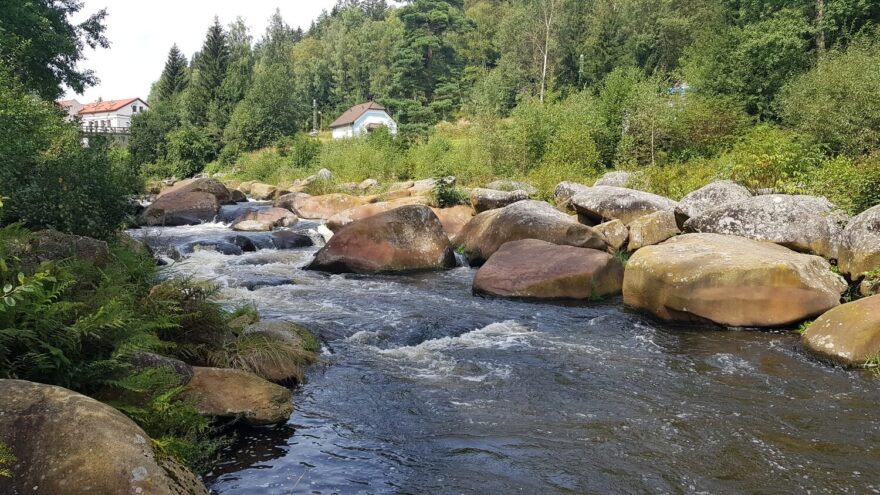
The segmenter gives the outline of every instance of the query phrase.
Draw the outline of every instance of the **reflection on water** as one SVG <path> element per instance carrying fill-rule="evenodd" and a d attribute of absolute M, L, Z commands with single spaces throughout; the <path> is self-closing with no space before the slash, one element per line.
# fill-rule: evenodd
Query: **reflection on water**
<path fill-rule="evenodd" d="M 859 493 L 880 492 L 879 381 L 868 373 L 843 370 L 815 362 L 800 351 L 796 336 L 788 333 L 666 327 L 621 309 L 619 299 L 583 306 L 532 304 L 471 296 L 472 269 L 397 277 L 383 276 L 328 275 L 300 270 L 310 259 L 316 248 L 288 251 L 262 250 L 237 256 L 202 251 L 165 269 L 170 274 L 191 274 L 224 285 L 223 297 L 230 303 L 254 302 L 266 318 L 285 318 L 311 327 L 326 345 L 325 362 L 311 369 L 309 383 L 295 393 L 296 412 L 286 427 L 246 429 L 206 477 L 211 489 L 221 494 L 354 493 Z M 230 234 L 221 223 L 205 226 L 133 231 L 156 246 L 173 246 L 208 236 Z M 307 232 L 313 223 L 296 227 Z"/>

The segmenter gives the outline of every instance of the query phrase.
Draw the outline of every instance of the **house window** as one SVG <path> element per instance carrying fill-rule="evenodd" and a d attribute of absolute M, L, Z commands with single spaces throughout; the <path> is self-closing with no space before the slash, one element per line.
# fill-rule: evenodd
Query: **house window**
<path fill-rule="evenodd" d="M 131 106 L 132 110 L 133 113 L 137 113 L 137 106 L 135 105 L 133 105 Z"/>

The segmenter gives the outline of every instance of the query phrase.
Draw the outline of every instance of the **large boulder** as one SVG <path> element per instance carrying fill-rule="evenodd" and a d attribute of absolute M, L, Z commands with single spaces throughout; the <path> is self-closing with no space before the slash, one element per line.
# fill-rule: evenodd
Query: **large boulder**
<path fill-rule="evenodd" d="M 471 207 L 478 213 L 507 206 L 516 202 L 529 199 L 529 194 L 523 190 L 515 190 L 509 192 L 489 189 L 475 188 L 471 192 Z"/>
<path fill-rule="evenodd" d="M 521 190 L 527 192 L 531 197 L 539 193 L 538 189 L 533 185 L 523 182 L 506 179 L 502 179 L 491 182 L 485 186 L 488 189 L 502 191 L 512 191 Z"/>
<path fill-rule="evenodd" d="M 684 225 L 684 230 L 691 232 L 727 234 L 776 243 L 797 251 L 818 255 L 831 259 L 837 259 L 843 229 L 848 218 L 826 199 L 821 197 L 772 194 L 752 197 L 741 201 L 720 205 L 689 219 Z"/>
<path fill-rule="evenodd" d="M 41 230 L 31 234 L 27 244 L 21 252 L 10 253 L 21 260 L 22 266 L 29 270 L 37 267 L 40 263 L 48 261 L 58 261 L 66 259 L 75 259 L 93 264 L 99 267 L 104 267 L 110 263 L 111 259 L 108 243 L 88 237 L 62 233 L 52 230 Z"/>
<path fill-rule="evenodd" d="M 860 279 L 864 274 L 880 267 L 880 204 L 863 212 L 852 219 L 843 231 L 841 246 L 839 253 L 839 265 L 842 272 L 850 274 L 853 279 Z"/>
<path fill-rule="evenodd" d="M 595 223 L 601 223 L 609 220 L 618 219 L 627 225 L 637 218 L 646 215 L 659 211 L 673 211 L 677 205 L 675 201 L 651 193 L 613 186 L 595 186 L 573 196 L 570 201 L 579 216 Z"/>
<path fill-rule="evenodd" d="M 250 186 L 250 193 L 253 198 L 257 200 L 269 200 L 284 194 L 282 193 L 277 186 L 257 182 Z"/>
<path fill-rule="evenodd" d="M 181 379 L 181 384 L 187 384 L 192 378 L 194 373 L 192 366 L 180 360 L 153 353 L 143 351 L 139 351 L 132 354 L 128 359 L 129 364 L 135 369 L 140 371 L 163 368 L 170 370 Z"/>
<path fill-rule="evenodd" d="M 609 186 L 627 188 L 634 177 L 634 173 L 626 171 L 612 171 L 606 173 L 594 183 L 594 186 Z"/>
<path fill-rule="evenodd" d="M 176 182 L 173 186 L 163 190 L 160 196 L 193 192 L 202 192 L 214 195 L 220 205 L 234 204 L 235 202 L 230 191 L 224 184 L 217 180 L 212 178 L 194 178 Z"/>
<path fill-rule="evenodd" d="M 823 314 L 811 324 L 802 337 L 802 341 L 807 349 L 826 359 L 848 366 L 862 365 L 871 359 L 880 357 L 880 294 L 838 306 Z"/>
<path fill-rule="evenodd" d="M 286 388 L 270 382 L 252 373 L 233 369 L 194 367 L 194 376 L 185 387 L 182 397 L 191 400 L 200 413 L 207 416 L 239 419 L 250 425 L 263 425 L 274 424 L 286 421 L 293 412 L 292 393 Z"/>
<path fill-rule="evenodd" d="M 305 234 L 288 230 L 277 230 L 271 233 L 272 244 L 277 249 L 282 250 L 309 247 L 314 245 L 314 240 L 309 236 Z"/>
<path fill-rule="evenodd" d="M 474 278 L 473 289 L 475 293 L 506 297 L 542 299 L 591 299 L 620 293 L 622 285 L 624 271 L 621 262 L 607 253 L 599 250 L 559 245 L 535 239 L 527 239 L 506 243 L 481 267 Z"/>
<path fill-rule="evenodd" d="M 720 180 L 709 184 L 688 194 L 681 199 L 675 211 L 681 223 L 692 217 L 695 217 L 711 209 L 730 203 L 746 200 L 752 197 L 751 191 L 733 181 L 727 180 Z"/>
<path fill-rule="evenodd" d="M 445 208 L 432 208 L 432 210 L 441 222 L 443 229 L 451 239 L 462 231 L 465 226 L 474 217 L 474 210 L 469 206 L 461 205 Z"/>
<path fill-rule="evenodd" d="M 625 304 L 669 321 L 707 321 L 729 326 L 746 327 L 772 327 L 788 325 L 816 316 L 838 305 L 842 292 L 848 287 L 841 277 L 833 273 L 828 262 L 820 257 L 798 253 L 778 245 L 735 236 L 715 234 L 686 234 L 657 245 L 639 249 L 629 260 L 626 269 L 623 291 Z"/>
<path fill-rule="evenodd" d="M 310 219 L 328 219 L 341 212 L 362 205 L 367 202 L 362 198 L 346 194 L 335 193 L 331 194 L 316 196 L 304 196 L 300 195 L 293 199 L 291 210 L 301 218 Z"/>
<path fill-rule="evenodd" d="M 571 204 L 571 199 L 576 195 L 581 193 L 588 192 L 591 188 L 585 185 L 573 182 L 561 182 L 554 188 L 554 199 L 557 206 L 561 209 L 569 211 L 573 211 L 574 208 Z"/>
<path fill-rule="evenodd" d="M 454 253 L 440 221 L 429 207 L 420 205 L 411 205 L 396 208 L 349 224 L 338 231 L 316 255 L 308 269 L 340 273 L 389 273 L 445 269 L 455 265 Z"/>
<path fill-rule="evenodd" d="M 60 387 L 17 380 L 0 380 L 0 441 L 10 447 L 17 461 L 10 467 L 13 477 L 0 477 L 0 493 L 12 495 L 19 494 L 70 495 L 96 494 L 207 495 L 208 491 L 192 473 L 155 452 L 149 436 L 130 419 L 112 407 L 85 396 Z"/>
<path fill-rule="evenodd" d="M 368 178 L 357 184 L 357 189 L 361 191 L 366 191 L 373 188 L 378 187 L 379 183 L 376 179 Z"/>
<path fill-rule="evenodd" d="M 629 226 L 629 236 L 628 251 L 635 251 L 646 246 L 658 244 L 680 233 L 681 232 L 677 225 L 674 212 L 667 210 L 663 210 L 639 217 L 632 221 Z"/>
<path fill-rule="evenodd" d="M 299 202 L 311 196 L 309 194 L 301 192 L 293 192 L 277 197 L 273 202 L 273 207 L 284 208 L 293 212 Z"/>
<path fill-rule="evenodd" d="M 507 242 L 525 239 L 540 239 L 555 244 L 604 250 L 607 246 L 600 235 L 589 227 L 581 224 L 568 215 L 557 210 L 547 203 L 538 201 L 528 200 L 518 202 L 503 208 L 487 211 L 477 215 L 466 225 L 455 239 L 453 244 L 462 248 L 472 264 L 480 264 L 486 260 Z"/>
<path fill-rule="evenodd" d="M 221 204 L 215 195 L 201 191 L 178 191 L 180 192 L 162 194 L 139 215 L 138 219 L 139 225 L 152 226 L 170 226 L 191 225 L 213 221 L 220 209 Z"/>
<path fill-rule="evenodd" d="M 284 227 L 296 224 L 298 219 L 295 215 L 285 208 L 272 207 L 267 209 L 248 209 L 243 212 L 232 222 L 231 226 L 232 230 L 253 232 L 258 231 L 270 231 L 276 227 Z"/>
<path fill-rule="evenodd" d="M 430 201 L 429 197 L 421 196 L 415 196 L 413 197 L 406 197 L 394 200 L 374 203 L 363 204 L 343 211 L 334 215 L 327 220 L 326 225 L 331 231 L 335 232 L 352 222 L 373 216 L 402 206 L 413 205 L 427 205 Z"/>
<path fill-rule="evenodd" d="M 245 328 L 243 334 L 245 339 L 259 339 L 272 344 L 273 352 L 268 353 L 259 348 L 243 352 L 242 358 L 248 362 L 252 372 L 267 380 L 278 383 L 303 382 L 305 373 L 303 368 L 317 361 L 320 345 L 307 329 L 296 324 L 281 320 L 264 320 L 251 324 Z"/>

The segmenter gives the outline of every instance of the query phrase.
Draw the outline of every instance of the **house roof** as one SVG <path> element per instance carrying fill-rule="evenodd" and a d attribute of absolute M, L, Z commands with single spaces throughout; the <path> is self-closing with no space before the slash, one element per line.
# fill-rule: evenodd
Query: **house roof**
<path fill-rule="evenodd" d="M 353 124 L 356 120 L 366 112 L 370 110 L 375 110 L 386 111 L 386 108 L 379 104 L 371 101 L 372 102 L 363 103 L 352 107 L 346 111 L 338 118 L 334 122 L 330 124 L 330 129 L 334 128 L 341 127 Z"/>
<path fill-rule="evenodd" d="M 130 98 L 126 99 L 102 101 L 83 105 L 82 109 L 79 111 L 79 115 L 108 112 L 112 112 L 120 109 L 133 102 L 141 100 L 139 98 Z"/>

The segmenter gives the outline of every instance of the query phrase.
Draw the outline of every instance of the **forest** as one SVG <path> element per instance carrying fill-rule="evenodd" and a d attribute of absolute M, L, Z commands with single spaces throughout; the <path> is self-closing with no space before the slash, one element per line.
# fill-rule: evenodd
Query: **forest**
<path fill-rule="evenodd" d="M 380 0 L 342 0 L 305 30 L 293 29 L 276 13 L 261 36 L 249 32 L 243 19 L 210 25 L 202 49 L 188 58 L 174 46 L 149 98 L 153 109 L 133 124 L 132 162 L 149 177 L 189 176 L 202 171 L 234 171 L 242 178 L 284 182 L 324 167 L 350 182 L 370 177 L 400 179 L 452 174 L 464 183 L 514 176 L 529 179 L 545 191 L 560 180 L 588 180 L 611 168 L 644 169 L 643 186 L 677 197 L 716 178 L 734 178 L 756 188 L 809 192 L 821 190 L 848 209 L 859 210 L 876 203 L 878 159 L 871 152 L 880 146 L 880 53 L 877 49 L 880 5 L 864 0 L 595 0 L 417 0 L 396 6 Z M 384 104 L 401 126 L 402 140 L 341 143 L 305 139 L 303 134 L 326 125 L 350 106 L 370 100 Z"/>

